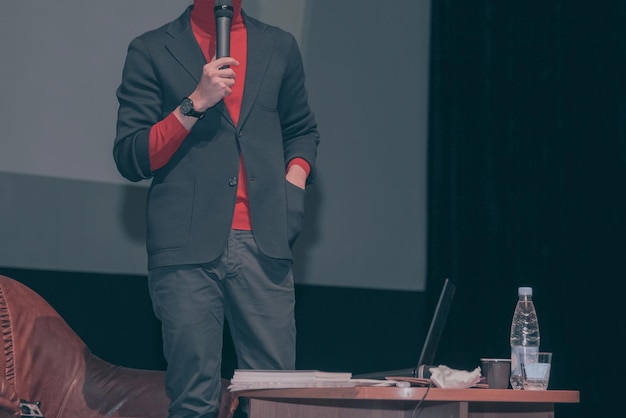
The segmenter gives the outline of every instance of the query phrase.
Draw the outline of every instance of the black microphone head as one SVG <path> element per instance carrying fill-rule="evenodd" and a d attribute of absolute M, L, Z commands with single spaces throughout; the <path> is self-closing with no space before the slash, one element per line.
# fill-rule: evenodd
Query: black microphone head
<path fill-rule="evenodd" d="M 231 0 L 215 0 L 214 13 L 216 18 L 222 17 L 231 18 L 232 20 L 233 14 L 233 6 Z"/>

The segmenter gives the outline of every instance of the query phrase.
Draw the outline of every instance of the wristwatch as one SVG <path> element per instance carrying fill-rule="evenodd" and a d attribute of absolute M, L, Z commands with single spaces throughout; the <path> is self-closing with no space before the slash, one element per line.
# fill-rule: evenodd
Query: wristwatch
<path fill-rule="evenodd" d="M 186 97 L 181 101 L 180 105 L 180 109 L 181 113 L 185 116 L 194 117 L 199 119 L 203 118 L 206 112 L 206 110 L 202 112 L 196 111 L 194 108 L 193 102 L 190 98 Z"/>

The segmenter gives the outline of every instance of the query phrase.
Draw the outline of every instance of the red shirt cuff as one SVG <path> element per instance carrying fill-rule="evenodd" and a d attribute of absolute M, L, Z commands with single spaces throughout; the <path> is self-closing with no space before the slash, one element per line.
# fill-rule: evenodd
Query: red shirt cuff
<path fill-rule="evenodd" d="M 149 149 L 151 170 L 154 171 L 164 166 L 178 149 L 180 145 L 190 132 L 181 123 L 173 112 L 165 118 L 151 127 L 149 138 Z"/>
<path fill-rule="evenodd" d="M 307 176 L 310 174 L 311 168 L 308 162 L 302 158 L 297 157 L 291 160 L 288 165 L 287 170 L 288 171 L 291 166 L 296 165 L 300 166 L 305 171 Z"/>

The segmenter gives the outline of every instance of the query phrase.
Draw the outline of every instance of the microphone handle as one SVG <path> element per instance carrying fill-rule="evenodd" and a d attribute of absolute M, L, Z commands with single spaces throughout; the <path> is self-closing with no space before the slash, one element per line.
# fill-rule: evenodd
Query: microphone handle
<path fill-rule="evenodd" d="M 230 56 L 230 40 L 231 18 L 227 17 L 217 17 L 216 20 L 216 58 L 218 59 L 224 57 Z"/>

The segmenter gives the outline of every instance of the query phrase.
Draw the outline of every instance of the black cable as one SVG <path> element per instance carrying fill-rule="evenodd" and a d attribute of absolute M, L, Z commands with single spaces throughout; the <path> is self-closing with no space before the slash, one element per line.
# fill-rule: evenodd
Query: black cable
<path fill-rule="evenodd" d="M 434 386 L 430 383 L 426 388 L 426 390 L 423 396 L 416 406 L 415 407 L 411 416 L 411 418 L 418 418 L 421 413 L 424 409 L 420 409 L 420 407 L 428 395 L 430 388 Z"/>

